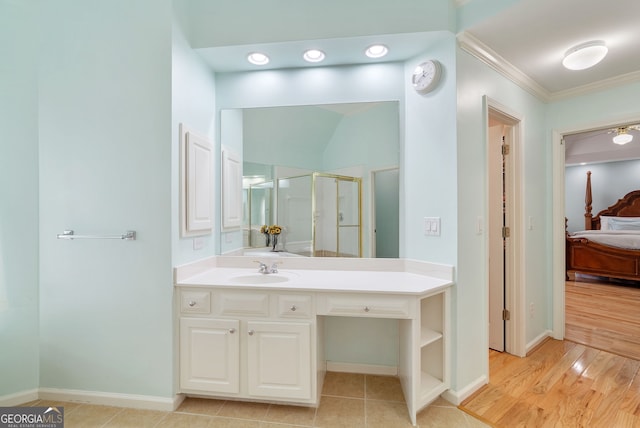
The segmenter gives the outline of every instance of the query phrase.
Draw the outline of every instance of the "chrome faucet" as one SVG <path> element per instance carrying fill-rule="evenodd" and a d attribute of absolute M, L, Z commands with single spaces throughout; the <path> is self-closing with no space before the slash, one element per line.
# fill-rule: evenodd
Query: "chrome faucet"
<path fill-rule="evenodd" d="M 274 273 L 278 273 L 278 271 L 277 267 L 278 263 L 276 262 L 273 263 L 270 268 L 264 263 L 260 261 L 254 261 L 254 262 L 259 264 L 259 273 L 266 274 Z"/>
<path fill-rule="evenodd" d="M 259 264 L 259 273 L 266 274 L 270 273 L 268 268 L 266 264 L 262 262 L 258 261 L 254 261 Z"/>

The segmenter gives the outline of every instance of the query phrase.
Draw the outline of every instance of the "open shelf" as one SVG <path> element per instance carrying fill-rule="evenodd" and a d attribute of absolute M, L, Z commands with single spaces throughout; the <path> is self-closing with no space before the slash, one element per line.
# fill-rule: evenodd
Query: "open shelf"
<path fill-rule="evenodd" d="M 442 338 L 443 337 L 442 333 L 428 329 L 429 328 L 422 328 L 420 342 L 420 346 L 423 347 L 428 345 Z"/>
<path fill-rule="evenodd" d="M 433 400 L 445 390 L 445 387 L 443 381 L 425 372 L 421 372 L 420 397 L 420 401 L 423 403 Z"/>

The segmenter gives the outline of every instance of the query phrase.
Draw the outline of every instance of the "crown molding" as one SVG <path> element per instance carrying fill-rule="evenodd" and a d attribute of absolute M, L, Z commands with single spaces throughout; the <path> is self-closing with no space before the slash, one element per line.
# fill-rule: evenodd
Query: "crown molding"
<path fill-rule="evenodd" d="M 461 32 L 457 36 L 458 43 L 461 49 L 462 49 L 483 62 L 528 92 L 545 102 L 549 102 L 552 97 L 551 93 L 535 81 L 521 71 L 486 45 L 471 35 L 465 32 Z"/>
<path fill-rule="evenodd" d="M 457 36 L 459 47 L 488 65 L 492 68 L 525 90 L 538 98 L 544 102 L 551 102 L 592 93 L 631 83 L 640 82 L 640 71 L 636 71 L 584 85 L 560 91 L 550 92 L 506 60 L 486 45 L 471 35 L 465 32 L 461 32 Z"/>
<path fill-rule="evenodd" d="M 555 101 L 600 91 L 627 84 L 640 82 L 640 70 L 639 70 L 611 78 L 565 90 L 552 93 L 551 101 Z"/>
<path fill-rule="evenodd" d="M 453 2 L 455 7 L 458 8 L 459 8 L 471 2 L 473 0 L 454 0 Z"/>

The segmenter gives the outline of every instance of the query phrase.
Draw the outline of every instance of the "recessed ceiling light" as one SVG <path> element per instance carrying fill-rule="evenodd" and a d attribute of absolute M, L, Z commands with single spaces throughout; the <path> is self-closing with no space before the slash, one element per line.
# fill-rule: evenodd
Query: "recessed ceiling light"
<path fill-rule="evenodd" d="M 385 56 L 388 52 L 388 48 L 384 45 L 379 44 L 375 44 L 367 48 L 365 52 L 366 55 L 371 58 L 380 58 Z"/>
<path fill-rule="evenodd" d="M 304 52 L 303 58 L 308 62 L 319 62 L 325 59 L 325 54 L 323 51 L 315 49 L 311 49 Z"/>
<path fill-rule="evenodd" d="M 606 56 L 608 49 L 603 41 L 591 41 L 573 47 L 566 52 L 562 63 L 565 68 L 572 70 L 581 70 L 589 68 L 597 64 Z"/>
<path fill-rule="evenodd" d="M 269 61 L 269 57 L 267 55 L 257 52 L 252 52 L 254 53 L 250 53 L 247 57 L 247 60 L 251 63 L 255 65 L 265 65 L 270 62 Z"/>

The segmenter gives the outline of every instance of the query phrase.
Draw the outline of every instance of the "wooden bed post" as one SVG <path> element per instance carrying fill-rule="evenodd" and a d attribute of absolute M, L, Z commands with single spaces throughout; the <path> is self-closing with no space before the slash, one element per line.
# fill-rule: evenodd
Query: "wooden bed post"
<path fill-rule="evenodd" d="M 592 230 L 592 201 L 591 178 L 591 171 L 587 171 L 586 193 L 585 196 L 585 212 L 584 216 L 585 218 L 585 230 Z"/>

